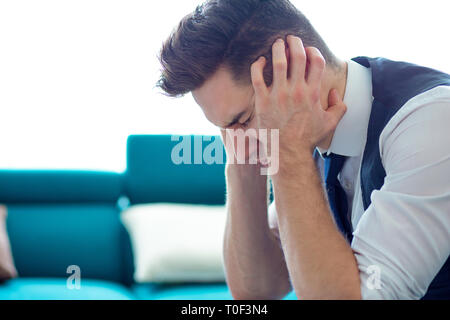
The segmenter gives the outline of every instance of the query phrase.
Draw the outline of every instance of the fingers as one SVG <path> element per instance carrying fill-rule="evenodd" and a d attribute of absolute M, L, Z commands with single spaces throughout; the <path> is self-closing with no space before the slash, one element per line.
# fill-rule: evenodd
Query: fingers
<path fill-rule="evenodd" d="M 341 102 L 341 98 L 340 98 L 338 93 L 336 89 L 331 89 L 329 93 L 328 100 L 329 107 L 334 106 L 340 103 Z"/>
<path fill-rule="evenodd" d="M 273 74 L 273 79 L 274 87 L 282 87 L 286 85 L 287 79 L 287 64 L 286 49 L 285 44 L 283 39 L 279 39 L 272 45 L 272 52 Z"/>
<path fill-rule="evenodd" d="M 347 110 L 347 108 L 345 104 L 342 100 L 337 90 L 336 89 L 332 89 L 329 93 L 328 100 L 329 108 L 325 111 L 329 120 L 327 121 L 331 126 L 330 130 L 334 130 L 339 122 L 345 114 Z"/>
<path fill-rule="evenodd" d="M 262 56 L 251 65 L 251 79 L 253 87 L 257 96 L 263 96 L 267 95 L 268 91 L 268 90 L 265 83 L 263 75 L 263 71 L 266 64 L 266 59 Z"/>
<path fill-rule="evenodd" d="M 309 68 L 307 77 L 306 82 L 311 86 L 320 86 L 321 82 L 324 72 L 326 63 L 322 55 L 318 49 L 314 47 L 309 47 L 305 49 L 307 58 L 309 62 Z"/>
<path fill-rule="evenodd" d="M 290 72 L 290 78 L 291 82 L 295 83 L 300 80 L 303 81 L 305 77 L 306 59 L 306 55 L 302 40 L 298 37 L 290 35 L 286 38 L 289 45 L 290 55 L 290 64 L 289 68 Z"/>
<path fill-rule="evenodd" d="M 296 36 L 289 35 L 287 38 L 287 42 L 289 46 L 289 67 L 286 54 L 286 47 L 283 39 L 279 39 L 272 45 L 273 75 L 274 87 L 280 87 L 286 84 L 288 69 L 289 68 L 290 77 L 289 81 L 294 85 L 298 82 L 303 83 L 305 80 L 309 85 L 320 87 L 321 81 L 325 70 L 326 62 L 320 51 L 314 47 L 309 47 L 305 48 L 301 39 Z M 308 69 L 308 73 L 306 76 L 306 67 L 307 63 L 309 64 Z"/>

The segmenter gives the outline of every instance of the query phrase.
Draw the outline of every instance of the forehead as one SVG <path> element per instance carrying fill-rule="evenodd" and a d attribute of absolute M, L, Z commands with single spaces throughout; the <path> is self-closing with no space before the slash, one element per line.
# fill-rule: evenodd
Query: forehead
<path fill-rule="evenodd" d="M 222 126 L 233 119 L 233 117 L 241 112 L 246 111 L 250 106 L 253 95 L 253 89 L 251 85 L 240 85 L 233 80 L 230 72 L 224 68 L 219 68 L 201 87 L 193 91 L 192 94 L 195 100 L 201 108 L 209 121 L 218 126 Z"/>

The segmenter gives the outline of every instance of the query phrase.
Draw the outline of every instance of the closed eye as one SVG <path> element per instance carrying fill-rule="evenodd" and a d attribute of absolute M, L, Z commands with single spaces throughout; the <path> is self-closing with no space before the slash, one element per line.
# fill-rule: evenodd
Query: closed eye
<path fill-rule="evenodd" d="M 245 128 L 246 127 L 248 126 L 251 120 L 251 118 L 249 118 L 249 119 L 245 121 L 245 122 L 240 125 Z"/>
<path fill-rule="evenodd" d="M 251 121 L 253 117 L 253 112 L 248 119 L 243 123 L 240 125 L 244 128 L 248 127 L 248 126 Z"/>

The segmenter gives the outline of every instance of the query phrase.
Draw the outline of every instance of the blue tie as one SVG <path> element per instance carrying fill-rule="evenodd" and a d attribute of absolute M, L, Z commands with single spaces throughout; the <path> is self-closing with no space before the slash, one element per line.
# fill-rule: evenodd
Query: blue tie
<path fill-rule="evenodd" d="M 324 171 L 325 175 L 325 182 L 329 203 L 335 219 L 338 228 L 350 244 L 352 239 L 352 234 L 350 222 L 347 216 L 348 211 L 348 207 L 346 194 L 337 177 L 342 168 L 347 157 L 331 153 L 330 155 L 323 155 L 325 159 Z"/>

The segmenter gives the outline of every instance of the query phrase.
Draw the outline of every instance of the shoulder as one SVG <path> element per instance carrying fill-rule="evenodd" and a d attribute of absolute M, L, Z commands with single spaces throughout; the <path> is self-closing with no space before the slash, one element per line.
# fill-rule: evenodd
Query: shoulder
<path fill-rule="evenodd" d="M 450 86 L 439 86 L 413 97 L 407 101 L 401 108 L 389 121 L 381 133 L 379 140 L 380 153 L 382 161 L 387 173 L 399 163 L 413 157 L 416 164 L 425 164 L 438 158 L 446 157 L 450 155 Z M 406 166 L 408 162 L 401 164 Z"/>

